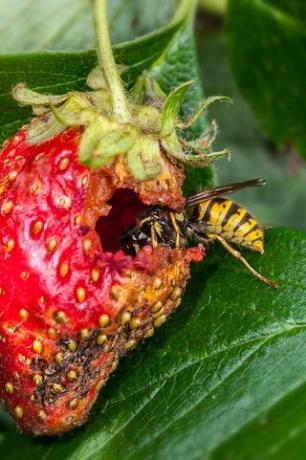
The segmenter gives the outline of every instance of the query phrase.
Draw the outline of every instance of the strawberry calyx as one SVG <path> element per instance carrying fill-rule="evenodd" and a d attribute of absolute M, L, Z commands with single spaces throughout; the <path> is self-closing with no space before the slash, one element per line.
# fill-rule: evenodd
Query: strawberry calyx
<path fill-rule="evenodd" d="M 156 178 L 163 173 L 163 156 L 167 156 L 169 160 L 175 163 L 189 163 L 197 167 L 205 167 L 215 160 L 224 156 L 229 157 L 228 151 L 213 152 L 211 147 L 217 132 L 217 126 L 214 121 L 198 142 L 188 142 L 184 139 L 183 132 L 199 119 L 211 104 L 217 101 L 230 101 L 225 97 L 219 96 L 207 98 L 187 120 L 181 120 L 179 114 L 185 95 L 192 85 L 192 81 L 187 82 L 175 89 L 166 97 L 156 81 L 146 73 L 140 76 L 128 98 L 120 76 L 122 69 L 115 64 L 108 32 L 105 0 L 96 0 L 94 4 L 98 65 L 90 73 L 87 79 L 88 92 L 72 92 L 62 95 L 44 95 L 30 89 L 23 83 L 19 83 L 13 90 L 13 96 L 20 104 L 32 106 L 35 117 L 27 127 L 27 143 L 32 144 L 39 144 L 49 140 L 69 127 L 81 127 L 82 137 L 79 148 L 79 161 L 90 168 L 98 169 L 113 162 L 116 157 L 124 155 L 130 172 L 136 181 L 144 181 Z"/>
<path fill-rule="evenodd" d="M 142 103 L 134 103 L 133 96 L 129 102 L 131 117 L 130 122 L 124 123 L 118 121 L 112 112 L 111 99 L 108 89 L 105 89 L 102 81 L 99 89 L 92 90 L 85 92 L 71 92 L 60 96 L 44 95 L 27 88 L 22 82 L 13 89 L 13 97 L 23 105 L 31 105 L 36 116 L 27 127 L 27 143 L 32 144 L 40 144 L 71 127 L 83 127 L 83 132 L 79 150 L 79 161 L 90 168 L 97 169 L 109 164 L 119 155 L 125 155 L 130 170 L 135 179 L 139 181 L 153 179 L 161 173 L 162 169 L 161 154 L 162 150 L 171 160 L 183 163 L 189 163 L 195 166 L 206 167 L 213 161 L 224 156 L 229 156 L 228 150 L 213 153 L 211 147 L 217 132 L 217 125 L 213 121 L 200 140 L 193 142 L 186 141 L 180 132 L 193 124 L 210 104 L 219 100 L 228 100 L 220 96 L 207 99 L 189 120 L 182 122 L 177 115 L 182 102 L 182 96 L 190 86 L 192 82 L 188 82 L 174 90 L 167 98 L 159 96 L 162 92 L 154 80 L 154 87 L 159 89 L 154 94 L 154 103 L 149 105 L 147 101 L 152 98 L 152 90 L 148 95 L 146 82 L 152 80 L 150 76 L 146 74 L 139 79 L 144 86 L 142 90 Z M 140 95 L 131 93 L 138 102 Z M 162 100 L 163 105 L 161 111 L 158 106 Z M 91 85 L 91 75 L 87 82 Z"/>

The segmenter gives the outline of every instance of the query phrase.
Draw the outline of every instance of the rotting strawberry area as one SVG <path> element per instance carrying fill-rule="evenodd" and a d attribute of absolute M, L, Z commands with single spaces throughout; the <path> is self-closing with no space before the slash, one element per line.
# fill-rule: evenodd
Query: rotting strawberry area
<path fill-rule="evenodd" d="M 108 203 L 112 207 L 108 215 L 99 218 L 96 224 L 96 230 L 99 235 L 104 251 L 115 252 L 121 249 L 120 243 L 120 239 L 128 227 L 135 225 L 137 217 L 145 209 L 145 205 L 141 201 L 138 195 L 133 191 L 129 189 L 117 189 Z"/>

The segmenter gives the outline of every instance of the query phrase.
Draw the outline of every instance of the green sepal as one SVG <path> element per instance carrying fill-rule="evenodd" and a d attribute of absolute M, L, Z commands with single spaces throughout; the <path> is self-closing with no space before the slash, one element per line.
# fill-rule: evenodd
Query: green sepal
<path fill-rule="evenodd" d="M 41 116 L 49 112 L 50 108 L 48 106 L 42 105 L 32 105 L 32 109 L 33 115 L 37 116 Z"/>
<path fill-rule="evenodd" d="M 189 118 L 184 122 L 179 122 L 176 126 L 181 129 L 186 129 L 193 125 L 203 113 L 204 112 L 209 108 L 209 106 L 216 102 L 224 102 L 231 103 L 232 99 L 226 96 L 211 96 L 204 100 L 203 102 Z"/>
<path fill-rule="evenodd" d="M 51 139 L 62 132 L 66 129 L 64 125 L 57 121 L 54 116 L 49 114 L 46 118 L 42 119 L 43 118 L 35 118 L 26 129 L 27 136 L 27 140 L 28 144 L 33 145 L 40 144 L 47 141 L 47 140 Z"/>
<path fill-rule="evenodd" d="M 217 134 L 217 124 L 213 121 L 201 139 L 189 143 L 179 137 L 176 128 L 186 128 L 193 124 L 209 105 L 217 101 L 230 101 L 228 97 L 218 96 L 207 98 L 203 103 L 187 121 L 179 123 L 178 114 L 186 93 L 193 82 L 189 81 L 177 88 L 166 98 L 158 84 L 147 72 L 138 79 L 133 91 L 134 100 L 129 103 L 130 122 L 120 122 L 114 117 L 112 103 L 109 92 L 106 88 L 103 73 L 99 68 L 94 68 L 88 78 L 88 84 L 94 91 L 69 93 L 64 96 L 55 96 L 43 95 L 29 89 L 23 84 L 19 84 L 13 91 L 14 96 L 21 104 L 30 104 L 38 117 L 31 122 L 27 128 L 28 142 L 32 144 L 38 144 L 46 141 L 64 131 L 67 127 L 76 126 L 84 127 L 79 146 L 79 161 L 91 168 L 99 168 L 111 163 L 117 155 L 125 154 L 130 171 L 137 181 L 152 180 L 162 172 L 162 159 L 161 148 L 171 158 L 183 163 L 204 167 L 219 158 L 225 156 L 229 157 L 229 153 L 225 150 L 218 152 L 211 152 L 211 146 Z"/>
<path fill-rule="evenodd" d="M 225 149 L 221 151 L 207 153 L 189 154 L 184 154 L 184 159 L 182 160 L 192 166 L 199 167 L 206 167 L 210 165 L 215 161 L 221 158 L 226 158 L 229 162 L 231 156 L 229 151 Z"/>
<path fill-rule="evenodd" d="M 180 161 L 184 162 L 184 152 L 180 141 L 175 131 L 173 131 L 172 134 L 165 139 L 161 139 L 161 145 L 163 149 L 167 154 L 170 158 L 173 157 Z"/>
<path fill-rule="evenodd" d="M 23 83 L 19 83 L 13 88 L 12 93 L 13 98 L 21 105 L 45 106 L 49 106 L 50 104 L 57 105 L 67 100 L 70 94 L 60 95 L 45 95 L 37 92 L 30 89 Z"/>
<path fill-rule="evenodd" d="M 79 147 L 79 159 L 81 163 L 87 163 L 88 160 L 90 160 L 92 154 L 105 131 L 106 127 L 105 122 L 102 116 L 97 115 L 89 124 L 86 128 L 82 136 L 81 141 Z"/>
<path fill-rule="evenodd" d="M 193 83 L 193 81 L 188 81 L 180 86 L 170 93 L 165 102 L 163 109 L 162 115 L 161 130 L 160 134 L 163 139 L 171 135 L 175 129 L 177 122 L 177 118 L 179 110 L 183 102 L 186 93 Z"/>
<path fill-rule="evenodd" d="M 161 126 L 161 117 L 159 112 L 154 106 L 150 105 L 134 105 L 132 113 L 134 125 L 138 127 L 139 130 L 145 133 L 149 133 L 155 135 L 159 137 Z"/>
<path fill-rule="evenodd" d="M 87 98 L 90 103 L 91 107 L 95 109 L 95 111 L 100 113 L 106 117 L 110 115 L 112 110 L 111 101 L 110 97 L 107 91 L 101 89 L 99 90 L 86 93 Z"/>
<path fill-rule="evenodd" d="M 214 119 L 209 125 L 202 137 L 192 141 L 188 141 L 188 142 L 181 138 L 181 142 L 184 148 L 185 149 L 192 150 L 194 154 L 209 153 L 212 145 L 214 142 L 218 133 L 218 125 Z"/>
<path fill-rule="evenodd" d="M 131 172 L 137 181 L 141 181 L 153 179 L 158 176 L 161 172 L 162 168 L 159 141 L 148 135 L 139 137 L 134 147 L 128 152 L 127 157 L 128 165 Z"/>
<path fill-rule="evenodd" d="M 136 133 L 128 132 L 124 129 L 118 130 L 110 131 L 105 134 L 99 141 L 95 148 L 90 157 L 86 162 L 86 165 L 93 168 L 98 168 L 106 165 L 112 162 L 115 157 L 122 154 L 126 154 L 135 144 L 137 140 Z"/>
<path fill-rule="evenodd" d="M 39 117 L 33 120 L 32 121 L 27 128 L 27 140 L 29 144 L 40 144 L 50 139 L 64 131 L 67 126 L 75 126 L 79 125 L 76 119 L 77 118 L 81 121 L 85 122 L 85 119 L 80 120 L 80 115 L 82 112 L 86 110 L 86 103 L 88 107 L 87 97 L 81 93 L 70 93 L 68 98 L 63 105 L 57 108 L 51 102 L 49 105 L 49 110 L 43 117 Z M 89 118 L 87 114 L 87 120 Z"/>
<path fill-rule="evenodd" d="M 98 90 L 100 89 L 107 90 L 107 84 L 103 73 L 99 66 L 97 65 L 92 69 L 88 75 L 86 85 L 90 88 L 94 90 Z M 127 68 L 127 66 L 123 65 L 116 65 L 119 75 L 121 75 Z"/>
<path fill-rule="evenodd" d="M 148 72 L 143 72 L 143 74 L 137 79 L 136 83 L 132 89 L 131 93 L 133 100 L 134 104 L 145 104 L 153 106 L 161 109 L 163 106 L 166 99 L 166 95 L 165 94 L 156 80 L 152 78 Z"/>
<path fill-rule="evenodd" d="M 51 105 L 51 111 L 57 121 L 66 127 L 70 127 L 83 126 L 87 125 L 96 117 L 96 113 L 92 109 L 86 108 L 80 109 L 77 111 L 66 111 L 64 106 L 62 109 L 57 109 L 55 106 Z"/>
<path fill-rule="evenodd" d="M 188 142 L 181 139 L 181 143 L 183 147 L 183 157 L 182 161 L 187 162 L 192 165 L 202 167 L 208 166 L 215 161 L 221 158 L 225 158 L 230 161 L 230 152 L 225 149 L 221 151 L 212 152 L 210 148 L 211 140 L 208 135 L 195 141 Z"/>
<path fill-rule="evenodd" d="M 199 167 L 206 167 L 216 160 L 223 157 L 230 159 L 230 153 L 226 150 L 215 152 L 211 152 L 210 147 L 210 137 L 212 134 L 207 131 L 207 135 L 197 141 L 189 142 L 178 138 L 175 131 L 167 139 L 163 139 L 161 142 L 163 148 L 168 155 L 174 157 L 180 162 L 190 164 L 188 165 Z M 212 125 L 216 128 L 216 123 Z"/>
<path fill-rule="evenodd" d="M 204 134 L 200 139 L 193 141 L 189 141 L 190 145 L 191 144 L 195 143 L 195 145 L 198 145 L 199 141 L 202 145 L 206 145 L 209 149 L 215 141 L 218 133 L 218 126 L 216 120 L 212 120 L 204 133 Z"/>

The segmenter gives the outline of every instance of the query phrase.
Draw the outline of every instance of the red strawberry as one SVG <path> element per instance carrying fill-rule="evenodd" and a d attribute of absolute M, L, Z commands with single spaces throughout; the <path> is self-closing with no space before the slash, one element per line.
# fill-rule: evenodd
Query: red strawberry
<path fill-rule="evenodd" d="M 118 248 L 119 235 L 123 227 L 133 223 L 137 211 L 145 204 L 158 203 L 180 209 L 184 202 L 180 189 L 183 177 L 181 171 L 165 160 L 169 173 L 169 181 L 159 179 L 137 183 L 129 173 L 122 158 L 94 173 L 78 163 L 77 154 L 81 131 L 77 129 L 70 129 L 39 145 L 28 145 L 24 129 L 5 145 L 0 157 L 1 187 L 0 245 L 0 350 L 1 356 L 0 393 L 8 409 L 24 431 L 37 435 L 61 433 L 83 423 L 102 386 L 116 366 L 119 358 L 142 339 L 151 336 L 155 327 L 159 326 L 178 305 L 189 274 L 188 269 L 191 260 L 201 259 L 201 250 L 172 250 L 165 248 L 146 248 L 133 260 Z M 113 196 L 113 205 L 109 219 L 100 217 L 108 213 L 110 207 L 107 203 Z"/>

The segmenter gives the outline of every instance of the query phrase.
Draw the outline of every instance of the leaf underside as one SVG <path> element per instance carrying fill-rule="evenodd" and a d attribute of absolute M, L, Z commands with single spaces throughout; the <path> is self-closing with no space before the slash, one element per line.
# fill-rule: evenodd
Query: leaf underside
<path fill-rule="evenodd" d="M 23 1 L 17 0 L 0 0 L 0 53 L 13 53 L 22 51 L 45 50 L 77 50 L 94 48 L 94 34 L 92 13 L 88 0 L 27 0 Z M 177 4 L 177 0 L 153 0 L 111 0 L 108 4 L 108 14 L 113 44 L 129 40 L 165 25 L 172 17 L 173 11 Z"/>

